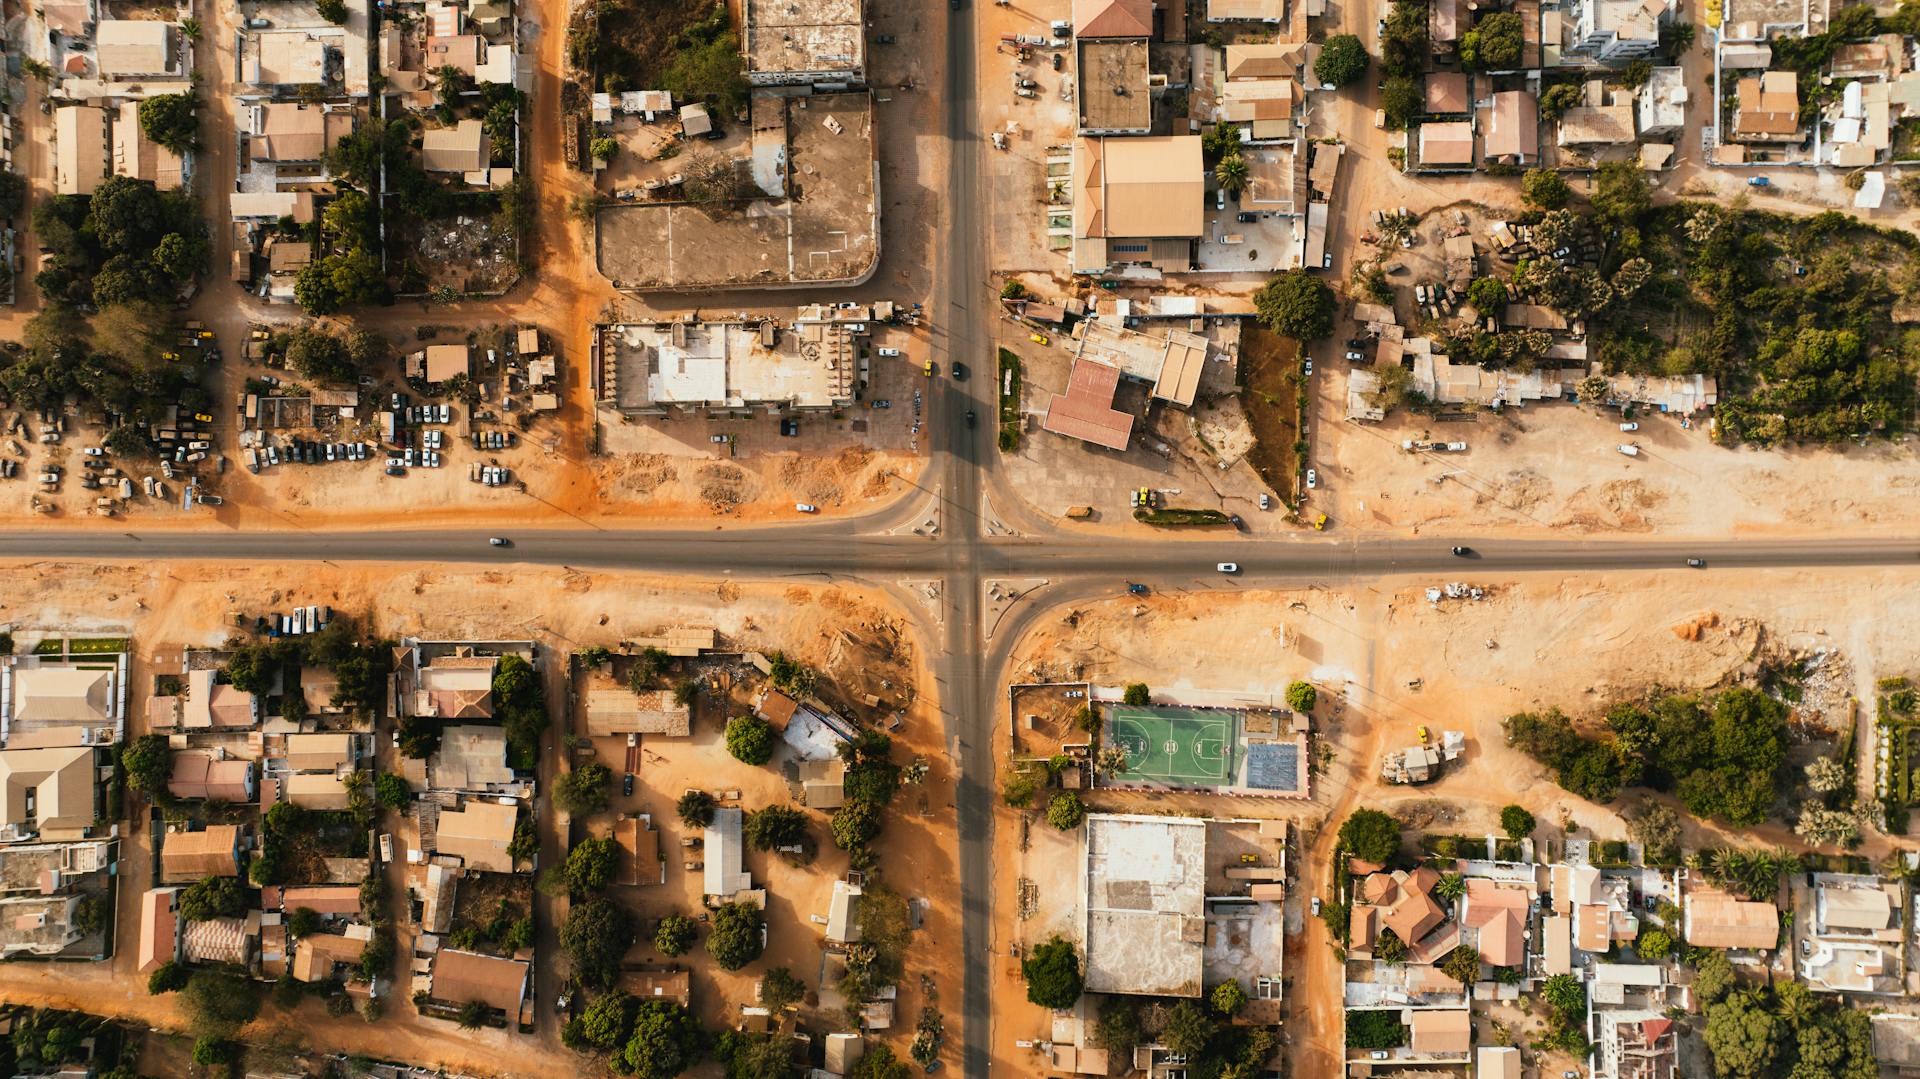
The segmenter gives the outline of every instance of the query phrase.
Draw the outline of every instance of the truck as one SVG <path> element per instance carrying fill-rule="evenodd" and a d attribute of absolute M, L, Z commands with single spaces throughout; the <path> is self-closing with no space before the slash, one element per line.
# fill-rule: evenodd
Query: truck
<path fill-rule="evenodd" d="M 1093 515 L 1093 506 L 1069 506 L 1063 515 L 1069 519 L 1079 520 L 1090 519 Z"/>
<path fill-rule="evenodd" d="M 1616 447 L 1618 452 L 1624 455 L 1632 457 L 1637 457 L 1640 453 L 1640 449 L 1637 444 L 1620 444 Z"/>

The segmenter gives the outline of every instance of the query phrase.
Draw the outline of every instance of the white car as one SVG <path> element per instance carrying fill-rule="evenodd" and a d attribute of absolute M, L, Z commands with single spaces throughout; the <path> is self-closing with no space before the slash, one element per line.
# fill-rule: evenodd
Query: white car
<path fill-rule="evenodd" d="M 100 447 L 87 447 L 82 451 L 86 456 L 93 457 L 99 457 L 104 456 L 104 450 Z"/>
<path fill-rule="evenodd" d="M 1630 432 L 1637 431 L 1640 426 L 1637 422 L 1624 422 L 1619 425 L 1619 430 L 1623 432 Z"/>
<path fill-rule="evenodd" d="M 1261 510 L 1269 510 L 1271 507 L 1271 499 L 1268 493 L 1262 492 L 1259 497 L 1258 503 Z"/>
<path fill-rule="evenodd" d="M 1361 361 L 1365 358 L 1362 353 L 1357 351 L 1347 351 L 1345 356 L 1348 361 Z"/>
<path fill-rule="evenodd" d="M 1321 897 L 1316 896 L 1311 899 L 1311 914 L 1316 917 L 1320 916 L 1322 908 L 1322 901 Z"/>
<path fill-rule="evenodd" d="M 1225 574 L 1236 574 L 1239 570 L 1237 563 L 1229 562 L 1216 563 L 1216 571 Z"/>
<path fill-rule="evenodd" d="M 1303 372 L 1305 376 L 1311 376 L 1313 373 L 1313 360 L 1309 357 L 1303 361 Z"/>
<path fill-rule="evenodd" d="M 1317 489 L 1317 474 L 1316 470 L 1309 468 L 1306 473 L 1306 485 L 1308 489 Z"/>
<path fill-rule="evenodd" d="M 877 350 L 879 356 L 883 357 L 892 358 L 900 357 L 902 354 L 901 349 L 889 347 L 882 347 Z"/>
<path fill-rule="evenodd" d="M 798 512 L 811 514 L 817 512 L 817 506 L 808 503 L 800 502 L 795 504 L 795 510 Z"/>

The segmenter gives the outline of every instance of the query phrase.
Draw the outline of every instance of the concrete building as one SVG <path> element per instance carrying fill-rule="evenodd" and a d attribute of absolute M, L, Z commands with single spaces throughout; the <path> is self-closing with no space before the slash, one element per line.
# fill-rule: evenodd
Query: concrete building
<path fill-rule="evenodd" d="M 57 195 L 89 195 L 108 173 L 109 149 L 105 109 L 88 105 L 62 105 L 54 110 L 54 188 Z"/>
<path fill-rule="evenodd" d="M 459 858 L 466 869 L 509 874 L 514 871 L 514 860 L 509 852 L 518 819 L 518 807 L 480 799 L 469 799 L 459 809 L 443 810 L 439 813 L 434 852 Z"/>
<path fill-rule="evenodd" d="M 625 415 L 669 415 L 675 413 L 741 416 L 844 408 L 852 403 L 858 366 L 856 325 L 864 334 L 864 324 L 824 321 L 800 321 L 785 331 L 768 322 L 677 322 L 657 324 L 619 324 L 600 327 L 597 332 L 602 372 L 600 403 Z"/>
<path fill-rule="evenodd" d="M 1206 822 L 1190 818 L 1096 815 L 1087 816 L 1084 850 L 1084 976 L 1089 992 L 1196 997 L 1202 994 L 1205 944 Z"/>
<path fill-rule="evenodd" d="M 1072 168 L 1073 272 L 1099 274 L 1116 265 L 1143 264 L 1181 272 L 1192 267 L 1193 242 L 1203 234 L 1206 178 L 1199 135 L 1122 138 L 1078 138 L 1074 144 Z"/>
<path fill-rule="evenodd" d="M 173 24 L 154 20 L 102 20 L 96 27 L 94 39 L 99 75 L 106 80 L 132 80 L 169 76 L 177 77 L 182 74 L 179 51 L 176 46 L 177 29 Z"/>
<path fill-rule="evenodd" d="M 715 810 L 713 818 L 704 831 L 704 892 L 705 896 L 728 898 L 753 888 L 752 877 L 743 867 L 744 842 L 743 837 L 744 813 L 737 807 L 722 807 Z"/>
<path fill-rule="evenodd" d="M 164 834 L 161 851 L 161 878 L 164 883 L 189 884 L 208 876 L 239 877 L 241 870 L 240 856 L 242 835 L 239 825 L 210 825 L 199 831 L 170 831 Z"/>
<path fill-rule="evenodd" d="M 1797 74 L 1791 71 L 1768 71 L 1739 78 L 1736 90 L 1736 102 L 1729 137 L 1736 141 L 1755 143 L 1796 143 L 1802 140 Z"/>
<path fill-rule="evenodd" d="M 30 839 L 67 840 L 88 837 L 98 816 L 99 769 L 96 749 L 82 746 L 35 749 L 8 749 L 0 752 L 0 842 L 17 842 Z"/>
<path fill-rule="evenodd" d="M 527 1001 L 531 980 L 531 965 L 525 961 L 492 956 L 444 947 L 432 960 L 428 996 L 433 1003 L 456 1010 L 471 1002 L 479 1002 L 504 1015 L 509 1023 L 517 1022 Z"/>
<path fill-rule="evenodd" d="M 866 39 L 863 23 L 863 0 L 745 0 L 741 45 L 748 81 L 755 86 L 810 85 L 829 90 L 844 89 L 865 82 Z"/>
<path fill-rule="evenodd" d="M 1747 950 L 1763 950 L 1775 948 L 1780 934 L 1779 912 L 1773 903 L 1739 900 L 1716 888 L 1696 887 L 1686 891 L 1683 902 L 1683 936 L 1686 943 L 1698 947 Z"/>
<path fill-rule="evenodd" d="M 1653 1011 L 1608 1011 L 1595 1011 L 1593 1018 L 1597 1044 L 1592 1072 L 1593 1079 L 1675 1079 L 1677 1062 L 1677 1035 L 1673 1021 Z"/>
<path fill-rule="evenodd" d="M 1658 49 L 1660 28 L 1672 19 L 1673 0 L 1575 0 L 1572 37 L 1563 50 L 1566 55 L 1609 64 L 1622 64 L 1651 55 Z"/>
<path fill-rule="evenodd" d="M 1530 91 L 1512 90 L 1495 93 L 1487 117 L 1484 138 L 1484 157 L 1487 162 L 1523 166 L 1536 164 L 1539 160 L 1539 117 L 1537 99 Z"/>
<path fill-rule="evenodd" d="M 1795 931 L 1804 934 L 1797 956 L 1798 975 L 1812 989 L 1829 992 L 1883 995 L 1901 994 L 1904 987 L 1906 928 L 1901 885 L 1875 876 L 1816 873 L 1809 887 L 1794 886 L 1799 909 Z"/>
<path fill-rule="evenodd" d="M 1641 138 L 1662 138 L 1676 135 L 1685 127 L 1689 92 L 1686 86 L 1683 69 L 1677 66 L 1653 67 L 1647 83 L 1642 86 L 1637 99 L 1638 127 Z"/>

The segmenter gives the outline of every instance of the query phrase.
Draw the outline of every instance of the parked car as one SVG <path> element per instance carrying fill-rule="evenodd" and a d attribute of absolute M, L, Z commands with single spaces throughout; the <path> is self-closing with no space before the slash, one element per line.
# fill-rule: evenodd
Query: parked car
<path fill-rule="evenodd" d="M 953 378 L 957 380 L 964 380 L 966 377 L 966 368 L 964 364 L 958 361 L 953 361 L 950 366 L 950 373 Z"/>
<path fill-rule="evenodd" d="M 780 426 L 780 434 L 785 437 L 796 437 L 799 432 L 799 427 L 798 420 L 790 417 L 781 419 Z"/>
<path fill-rule="evenodd" d="M 1130 594 L 1142 596 L 1146 595 L 1150 592 L 1148 588 L 1145 584 L 1129 582 L 1127 585 L 1127 589 Z"/>
<path fill-rule="evenodd" d="M 1231 562 L 1222 562 L 1216 564 L 1216 571 L 1223 574 L 1236 574 L 1240 571 L 1237 563 Z"/>
<path fill-rule="evenodd" d="M 1043 334 L 1035 333 L 1030 335 L 1030 339 L 1037 344 L 1046 345 L 1050 345 L 1050 338 Z"/>
<path fill-rule="evenodd" d="M 1619 425 L 1619 430 L 1623 432 L 1628 432 L 1637 431 L 1640 427 L 1639 422 L 1624 422 Z"/>
<path fill-rule="evenodd" d="M 810 514 L 817 512 L 817 506 L 809 503 L 801 502 L 795 503 L 795 511 Z"/>
<path fill-rule="evenodd" d="M 622 788 L 624 796 L 632 796 L 635 784 L 635 777 L 633 773 L 628 772 L 624 774 Z"/>
<path fill-rule="evenodd" d="M 510 541 L 503 537 L 489 537 L 489 545 L 495 547 L 506 547 L 510 546 Z"/>
<path fill-rule="evenodd" d="M 1355 351 L 1347 351 L 1344 356 L 1348 361 L 1359 362 L 1364 360 L 1364 356 L 1361 352 Z"/>
<path fill-rule="evenodd" d="M 877 350 L 878 356 L 889 358 L 898 357 L 902 355 L 901 349 L 889 347 L 882 347 Z"/>
<path fill-rule="evenodd" d="M 1758 187 L 1763 188 L 1772 186 L 1770 178 L 1763 176 L 1756 176 L 1748 179 L 1747 184 L 1752 187 Z"/>
<path fill-rule="evenodd" d="M 1258 503 L 1261 510 L 1270 510 L 1271 506 L 1271 496 L 1264 492 L 1259 495 Z"/>
<path fill-rule="evenodd" d="M 1315 469 L 1309 468 L 1306 473 L 1306 485 L 1308 489 L 1317 489 L 1317 473 Z"/>

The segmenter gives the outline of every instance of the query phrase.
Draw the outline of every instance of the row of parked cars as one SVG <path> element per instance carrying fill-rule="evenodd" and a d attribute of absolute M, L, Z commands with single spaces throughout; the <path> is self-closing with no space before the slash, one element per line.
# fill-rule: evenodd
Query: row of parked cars
<path fill-rule="evenodd" d="M 269 445 L 257 449 L 249 448 L 248 453 L 249 470 L 256 472 L 262 467 L 270 467 L 285 463 L 317 464 L 338 461 L 355 461 L 369 459 L 370 453 L 368 445 L 363 442 L 330 442 L 324 443 L 294 439 L 285 446 Z"/>

